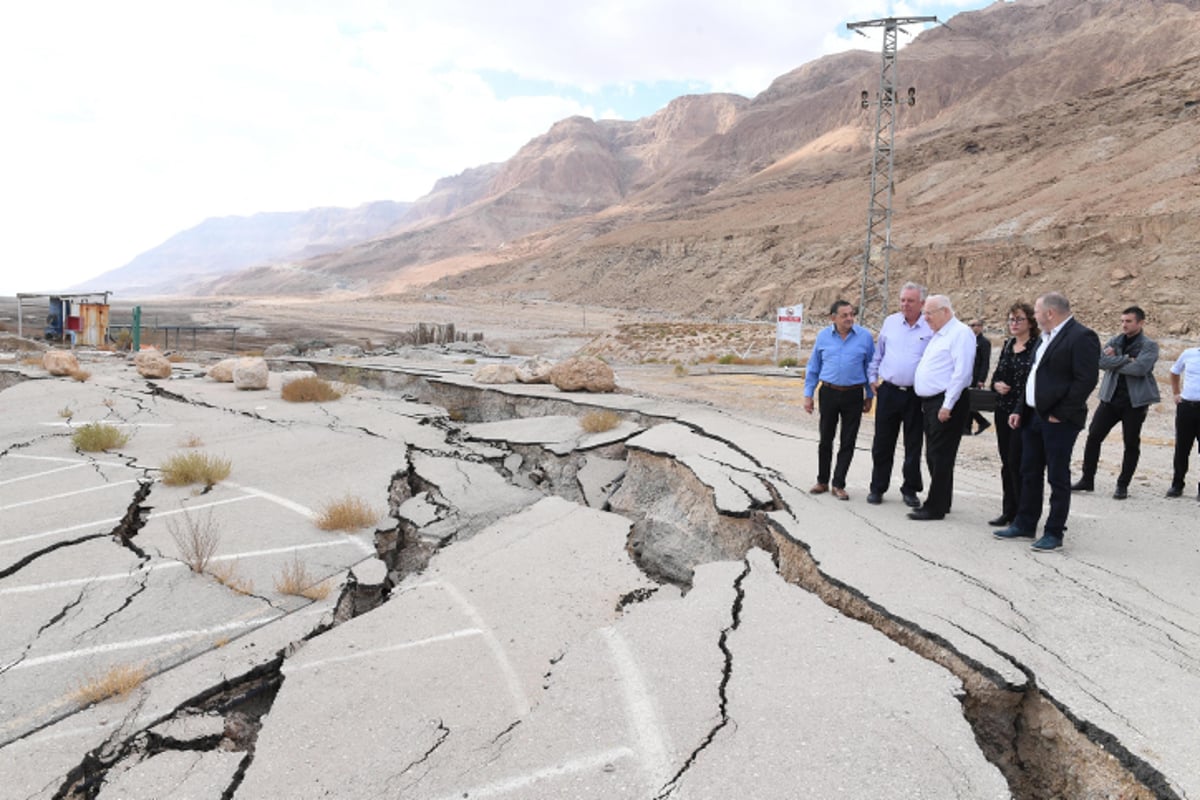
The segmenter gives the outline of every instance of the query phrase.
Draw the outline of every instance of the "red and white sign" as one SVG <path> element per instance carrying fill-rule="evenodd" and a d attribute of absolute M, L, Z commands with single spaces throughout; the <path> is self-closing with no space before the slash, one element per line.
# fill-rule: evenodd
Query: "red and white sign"
<path fill-rule="evenodd" d="M 777 340 L 789 341 L 801 345 L 803 317 L 803 304 L 798 305 L 778 308 L 777 315 Z"/>

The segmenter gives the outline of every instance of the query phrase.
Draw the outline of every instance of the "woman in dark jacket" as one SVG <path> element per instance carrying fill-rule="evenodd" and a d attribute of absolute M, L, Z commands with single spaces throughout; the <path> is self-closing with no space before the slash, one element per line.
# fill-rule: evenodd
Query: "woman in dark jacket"
<path fill-rule="evenodd" d="M 1018 405 L 1023 394 L 1040 332 L 1035 319 L 1032 304 L 1017 302 L 1011 306 L 1007 320 L 1010 336 L 1003 345 L 990 386 L 998 395 L 995 411 L 995 428 L 1000 459 L 1003 496 L 1001 515 L 987 523 L 994 528 L 1010 525 L 1017 513 L 1021 483 L 1020 466 L 1022 455 L 1022 437 L 1019 431 L 1015 431 L 1008 425 L 1008 418 Z"/>

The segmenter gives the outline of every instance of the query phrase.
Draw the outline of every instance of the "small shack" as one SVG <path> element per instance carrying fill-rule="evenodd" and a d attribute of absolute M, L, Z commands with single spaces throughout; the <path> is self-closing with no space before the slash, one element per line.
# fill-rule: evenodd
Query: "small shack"
<path fill-rule="evenodd" d="M 25 336 L 25 316 L 30 313 L 31 329 L 35 324 L 31 320 L 44 319 L 42 335 L 47 340 L 94 346 L 100 346 L 106 339 L 108 334 L 109 300 L 110 291 L 79 293 L 17 293 L 17 304 L 18 336 Z"/>

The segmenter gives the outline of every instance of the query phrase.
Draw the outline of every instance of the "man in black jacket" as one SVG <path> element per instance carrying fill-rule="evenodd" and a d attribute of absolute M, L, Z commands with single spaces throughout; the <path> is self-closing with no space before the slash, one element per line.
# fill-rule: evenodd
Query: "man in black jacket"
<path fill-rule="evenodd" d="M 986 387 L 989 373 L 991 348 L 991 342 L 983 334 L 983 323 L 981 319 L 975 319 L 970 322 L 970 327 L 976 338 L 976 348 L 973 369 L 973 377 L 971 387 L 981 389 Z M 992 424 L 977 410 L 972 410 L 967 422 L 966 435 L 977 435 L 982 433 Z M 971 430 L 972 421 L 977 426 L 973 433 Z"/>
<path fill-rule="evenodd" d="M 1051 491 L 1049 509 L 1042 535 L 1031 546 L 1037 552 L 1054 551 L 1062 546 L 1071 500 L 1070 460 L 1075 441 L 1087 422 L 1086 400 L 1098 382 L 1100 343 L 1096 333 L 1073 318 L 1067 297 L 1052 291 L 1038 298 L 1035 304 L 1035 316 L 1042 333 L 1026 385 L 1025 395 L 1009 419 L 1010 426 L 1022 431 L 1024 449 L 1021 466 L 1022 490 L 1017 516 L 1009 527 L 993 532 L 1000 539 L 1033 538 L 1041 515 L 1045 481 L 1049 483 Z"/>

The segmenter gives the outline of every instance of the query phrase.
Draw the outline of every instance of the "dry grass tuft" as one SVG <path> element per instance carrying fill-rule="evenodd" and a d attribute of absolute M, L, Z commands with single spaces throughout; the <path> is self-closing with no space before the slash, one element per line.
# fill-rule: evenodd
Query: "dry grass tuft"
<path fill-rule="evenodd" d="M 70 377 L 78 382 L 85 382 L 90 379 L 91 375 L 89 371 L 79 368 L 68 373 Z"/>
<path fill-rule="evenodd" d="M 102 452 L 125 445 L 131 437 L 114 426 L 102 423 L 89 423 L 78 429 L 72 436 L 72 442 L 76 448 L 84 452 Z"/>
<path fill-rule="evenodd" d="M 281 395 L 284 400 L 291 402 L 328 402 L 339 399 L 344 393 L 327 381 L 315 376 L 294 379 L 281 388 Z"/>
<path fill-rule="evenodd" d="M 180 441 L 179 446 L 187 448 L 196 448 L 203 445 L 202 439 L 196 434 L 189 434 Z"/>
<path fill-rule="evenodd" d="M 322 530 L 331 531 L 335 530 L 352 531 L 375 524 L 382 515 L 361 498 L 347 494 L 341 499 L 327 502 L 318 513 L 316 524 Z"/>
<path fill-rule="evenodd" d="M 588 433 L 598 433 L 612 430 L 620 424 L 621 420 L 620 415 L 613 411 L 605 409 L 591 411 L 583 415 L 579 421 L 581 428 Z"/>
<path fill-rule="evenodd" d="M 281 573 L 275 580 L 275 590 L 282 594 L 304 597 L 313 600 L 322 600 L 330 594 L 331 586 L 329 581 L 317 582 L 297 556 L 293 556 L 293 560 L 285 564 Z"/>
<path fill-rule="evenodd" d="M 145 668 L 140 665 L 116 665 L 102 675 L 90 678 L 76 690 L 73 697 L 80 706 L 87 706 L 117 696 L 124 696 L 142 684 L 147 677 Z"/>
<path fill-rule="evenodd" d="M 188 511 L 184 511 L 182 525 L 173 518 L 167 521 L 167 527 L 178 547 L 181 559 L 196 573 L 204 573 L 219 546 L 221 537 L 219 529 L 212 519 L 211 509 L 206 509 L 203 514 L 193 517 Z"/>
<path fill-rule="evenodd" d="M 234 560 L 212 565 L 208 570 L 208 574 L 220 583 L 238 594 L 249 595 L 253 593 L 254 589 L 253 582 L 240 574 L 238 562 Z"/>
<path fill-rule="evenodd" d="M 179 363 L 185 362 L 187 359 L 182 354 L 176 353 L 172 353 L 166 356 L 166 357 L 169 362 L 174 364 Z"/>
<path fill-rule="evenodd" d="M 66 406 L 58 411 L 58 417 L 69 420 L 73 417 L 75 412 L 68 406 Z"/>
<path fill-rule="evenodd" d="M 220 458 L 199 452 L 173 454 L 160 468 L 164 485 L 177 486 L 199 484 L 209 487 L 228 477 L 231 471 L 231 463 L 229 459 Z"/>

